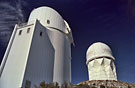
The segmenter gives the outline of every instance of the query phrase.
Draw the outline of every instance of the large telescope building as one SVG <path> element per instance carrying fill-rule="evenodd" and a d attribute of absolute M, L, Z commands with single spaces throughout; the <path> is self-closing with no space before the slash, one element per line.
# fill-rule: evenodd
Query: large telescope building
<path fill-rule="evenodd" d="M 114 63 L 115 59 L 112 54 L 111 50 L 109 46 L 103 43 L 99 42 L 93 44 L 88 48 L 86 56 L 87 60 L 86 63 L 88 67 L 89 79 L 90 80 L 116 80 L 117 82 L 117 77 L 115 65 Z"/>
<path fill-rule="evenodd" d="M 33 10 L 30 15 L 28 22 L 25 24 L 16 25 L 14 29 L 8 45 L 0 68 L 0 88 L 33 88 L 34 85 L 38 85 L 43 81 L 47 82 L 45 83 L 57 82 L 61 85 L 62 83 L 67 82 L 67 83 L 71 82 L 71 44 L 74 44 L 72 36 L 72 32 L 67 22 L 60 16 L 58 12 L 57 13 L 54 9 L 47 7 L 40 7 L 38 8 Z"/>

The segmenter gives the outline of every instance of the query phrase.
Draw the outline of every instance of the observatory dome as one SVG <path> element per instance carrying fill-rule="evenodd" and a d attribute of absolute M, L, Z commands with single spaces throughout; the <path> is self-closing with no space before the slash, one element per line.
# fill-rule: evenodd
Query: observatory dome
<path fill-rule="evenodd" d="M 112 52 L 109 46 L 103 43 L 99 42 L 92 44 L 88 49 L 86 55 L 87 59 L 87 63 L 92 60 L 96 58 L 103 57 L 107 57 L 111 59 L 115 60 L 113 56 L 112 57 Z"/>
<path fill-rule="evenodd" d="M 28 24 L 29 24 L 36 20 L 40 20 L 39 21 L 43 26 L 53 28 L 61 31 L 65 33 L 67 32 L 66 28 L 66 24 L 64 20 L 60 14 L 58 12 L 51 8 L 49 7 L 43 6 L 38 8 L 37 8 L 33 10 L 30 14 L 29 21 L 28 19 Z"/>

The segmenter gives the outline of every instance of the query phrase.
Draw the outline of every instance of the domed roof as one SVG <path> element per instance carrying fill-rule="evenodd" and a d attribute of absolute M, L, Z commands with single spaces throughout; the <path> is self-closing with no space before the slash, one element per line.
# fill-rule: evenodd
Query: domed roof
<path fill-rule="evenodd" d="M 95 42 L 97 43 L 93 43 L 88 49 L 86 54 L 87 62 L 87 63 L 92 60 L 99 57 L 107 57 L 114 60 L 116 59 L 112 56 L 112 52 L 109 46 L 105 44 L 100 42 Z"/>
<path fill-rule="evenodd" d="M 60 14 L 58 12 L 51 8 L 50 7 L 42 6 L 43 7 L 39 7 L 35 9 L 31 12 L 29 17 L 28 24 L 29 24 L 36 20 L 39 20 L 42 25 L 46 27 L 49 27 L 58 29 L 64 32 L 65 34 L 66 32 L 66 26 L 64 20 Z"/>
<path fill-rule="evenodd" d="M 72 35 L 72 31 L 69 26 L 68 24 L 62 17 L 58 12 L 51 8 L 46 6 L 41 6 L 43 7 L 39 7 L 35 9 L 31 12 L 28 20 L 28 24 L 31 24 L 37 20 L 45 27 L 49 30 L 54 30 L 52 29 L 57 30 L 58 30 L 63 33 L 65 33 L 68 37 L 71 43 L 74 44 L 73 38 Z"/>

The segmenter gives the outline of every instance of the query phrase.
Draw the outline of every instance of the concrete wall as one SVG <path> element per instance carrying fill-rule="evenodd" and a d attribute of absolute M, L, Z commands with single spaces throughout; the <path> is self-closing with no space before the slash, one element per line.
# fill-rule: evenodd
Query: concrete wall
<path fill-rule="evenodd" d="M 47 32 L 50 40 L 55 50 L 54 67 L 53 82 L 58 82 L 60 85 L 65 82 L 63 81 L 70 82 L 71 82 L 71 43 L 73 42 L 69 40 L 72 40 L 72 36 L 71 29 L 70 29 L 68 24 L 67 23 L 62 17 L 58 12 L 53 9 L 49 7 L 44 7 L 44 6 L 33 10 L 30 15 L 28 22 L 29 23 L 30 23 L 35 20 L 38 19 L 41 23 L 42 25 L 48 29 Z M 47 22 L 48 20 L 49 22 L 49 23 Z M 67 36 L 68 35 L 70 36 Z"/>
<path fill-rule="evenodd" d="M 57 30 L 53 29 L 48 28 L 50 29 L 48 30 L 47 31 L 47 32 L 51 41 L 52 44 L 55 50 L 55 54 L 54 69 L 53 82 L 58 82 L 60 85 L 65 82 L 69 82 L 67 83 L 71 82 L 71 44 L 69 40 L 65 34 Z"/>
<path fill-rule="evenodd" d="M 112 60 L 108 58 L 98 58 L 96 59 L 92 60 L 94 61 L 89 62 L 88 67 L 89 76 L 89 80 L 117 80 L 116 71 L 115 66 L 113 60 Z"/>
<path fill-rule="evenodd" d="M 18 28 L 13 30 L 17 30 L 15 34 L 15 37 L 14 37 L 12 45 L 10 49 L 7 49 L 9 52 L 7 56 L 7 58 L 3 71 L 1 75 L 0 82 L 0 88 L 17 88 L 21 87 L 21 85 L 22 83 L 25 70 L 27 61 L 28 60 L 27 56 L 28 57 L 30 47 L 33 34 L 33 32 L 32 30 L 30 34 L 27 34 L 27 28 L 31 27 L 32 28 L 35 26 L 33 25 L 31 26 L 26 27 L 19 29 Z M 20 30 L 22 30 L 21 34 L 19 35 Z"/>
<path fill-rule="evenodd" d="M 0 82 L 0 88 L 20 88 L 25 86 L 26 79 L 27 80 L 31 82 L 31 87 L 36 84 L 36 85 L 41 83 L 40 82 L 44 81 L 47 83 L 49 83 L 53 81 L 53 77 L 54 61 L 54 49 L 52 45 L 46 32 L 46 30 L 38 21 L 33 24 L 34 25 L 28 25 L 30 26 L 24 25 L 27 27 L 24 27 L 16 29 L 17 31 L 13 40 L 13 43 L 10 49 L 9 50 L 8 48 L 9 52 L 3 71 L 1 75 Z M 20 30 L 22 30 L 21 34 L 20 31 Z M 29 33 L 28 31 L 29 28 Z M 41 34 L 42 31 L 42 36 Z"/>
<path fill-rule="evenodd" d="M 23 85 L 25 85 L 26 80 L 27 80 L 31 81 L 32 85 L 39 85 L 42 81 L 46 81 L 44 82 L 49 83 L 53 81 L 53 77 L 54 61 L 54 56 L 55 52 L 53 47 L 50 41 L 47 33 L 45 28 L 37 21 L 37 22 L 34 29 L 34 33 L 31 45 L 30 51 L 29 53 L 27 65 L 24 78 Z M 42 36 L 41 34 L 42 31 Z"/>

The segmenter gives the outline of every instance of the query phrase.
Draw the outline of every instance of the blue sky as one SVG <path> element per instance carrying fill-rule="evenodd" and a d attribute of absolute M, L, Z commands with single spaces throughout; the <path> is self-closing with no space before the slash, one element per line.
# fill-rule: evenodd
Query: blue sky
<path fill-rule="evenodd" d="M 4 53 L 6 48 L 7 43 L 13 29 L 13 26 L 17 23 L 22 22 L 23 20 L 27 21 L 29 15 L 32 9 L 42 6 L 48 6 L 53 8 L 59 12 L 62 16 L 69 24 L 73 32 L 74 41 L 76 46 L 74 48 L 72 45 L 72 82 L 76 84 L 77 83 L 88 80 L 88 75 L 86 63 L 86 53 L 87 49 L 92 43 L 100 41 L 105 43 L 111 47 L 112 49 L 113 54 L 116 59 L 115 63 L 118 77 L 119 80 L 126 82 L 135 83 L 135 51 L 135 1 L 133 0 L 37 0 L 19 0 L 9 0 L 4 0 L 4 2 L 9 4 L 6 6 L 11 6 L 10 8 L 12 7 L 17 10 L 15 10 L 11 9 L 18 18 L 14 20 L 10 18 L 9 19 L 9 20 L 6 19 L 6 22 L 9 21 L 8 23 L 13 23 L 7 27 L 9 28 L 3 28 L 8 24 L 2 23 L 4 20 L 0 20 L 0 59 L 2 59 Z M 3 1 L 1 0 L 0 5 L 3 5 Z M 7 13 L 11 16 L 13 16 L 13 14 Z M 8 10 L 5 10 L 5 14 L 6 12 Z M 2 7 L 0 6 L 0 10 Z"/>

